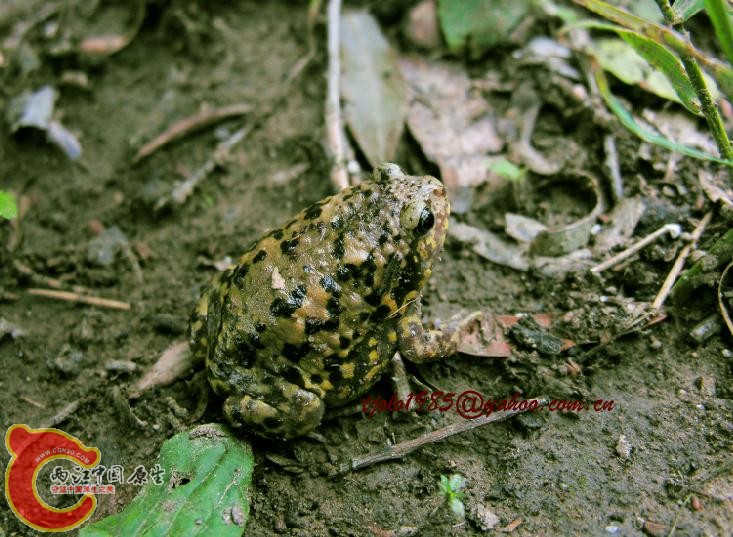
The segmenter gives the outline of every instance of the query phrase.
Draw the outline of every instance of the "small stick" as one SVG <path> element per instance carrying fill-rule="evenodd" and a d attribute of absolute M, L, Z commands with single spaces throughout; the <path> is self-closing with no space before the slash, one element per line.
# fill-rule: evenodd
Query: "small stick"
<path fill-rule="evenodd" d="M 254 122 L 248 126 L 242 127 L 236 131 L 228 138 L 217 145 L 212 155 L 194 172 L 184 181 L 175 184 L 169 197 L 167 196 L 162 197 L 155 203 L 155 209 L 159 210 L 170 203 L 177 205 L 183 204 L 192 193 L 198 184 L 211 174 L 219 162 L 221 157 L 232 150 L 232 148 L 244 139 L 252 130 L 255 126 Z"/>
<path fill-rule="evenodd" d="M 649 244 L 668 232 L 675 238 L 681 234 L 681 228 L 679 224 L 667 224 L 646 236 L 633 245 L 605 261 L 591 268 L 591 272 L 599 273 L 611 267 L 630 257 Z"/>
<path fill-rule="evenodd" d="M 401 458 L 424 445 L 441 441 L 451 436 L 465 432 L 490 423 L 503 421 L 527 410 L 497 411 L 488 416 L 481 416 L 474 419 L 461 421 L 431 432 L 417 438 L 386 447 L 383 451 L 354 459 L 340 467 L 336 473 L 337 475 L 361 469 L 374 464 Z M 547 404 L 547 400 L 537 400 L 539 408 Z"/>
<path fill-rule="evenodd" d="M 253 111 L 253 107 L 249 104 L 243 103 L 238 103 L 218 108 L 202 110 L 195 114 L 182 119 L 176 122 L 155 138 L 139 149 L 132 162 L 136 163 L 148 156 L 163 146 L 169 143 L 201 129 L 217 123 L 228 118 L 247 114 Z"/>
<path fill-rule="evenodd" d="M 19 396 L 19 400 L 20 399 L 36 407 L 41 409 L 45 409 L 46 408 L 44 404 L 26 396 Z"/>
<path fill-rule="evenodd" d="M 691 233 L 689 242 L 679 253 L 672 268 L 666 278 L 655 299 L 652 304 L 652 310 L 658 310 L 663 305 L 671 290 L 679 274 L 684 266 L 686 259 L 709 223 L 712 217 L 712 211 L 706 213 L 692 233 Z"/>
<path fill-rule="evenodd" d="M 40 428 L 51 428 L 61 423 L 78 410 L 82 401 L 78 399 L 69 403 L 58 412 L 49 418 L 44 422 L 41 423 Z"/>
<path fill-rule="evenodd" d="M 105 308 L 121 310 L 130 310 L 130 304 L 125 302 L 72 292 L 49 289 L 30 288 L 26 291 L 32 295 L 39 296 L 71 302 L 85 304 Z"/>
<path fill-rule="evenodd" d="M 611 190 L 614 200 L 618 201 L 624 198 L 623 185 L 623 179 L 621 175 L 615 139 L 612 135 L 607 135 L 604 139 L 604 147 L 606 155 L 606 159 L 605 163 L 608 169 L 611 180 Z"/>
<path fill-rule="evenodd" d="M 55 289 L 62 290 L 66 287 L 62 281 L 60 280 L 43 275 L 37 273 L 32 269 L 18 260 L 14 260 L 13 263 L 16 270 L 23 275 L 29 277 L 35 284 L 42 285 Z M 88 294 L 92 292 L 89 288 L 78 285 L 74 285 L 70 287 L 73 292 L 81 294 Z"/>
<path fill-rule="evenodd" d="M 339 33 L 341 0 L 330 0 L 328 7 L 328 85 L 325 114 L 328 146 L 333 163 L 331 171 L 331 180 L 337 191 L 348 187 L 348 179 L 345 166 L 344 151 L 341 123 L 340 96 L 340 57 L 339 44 L 340 40 Z"/>
<path fill-rule="evenodd" d="M 140 265 L 136 256 L 133 252 L 132 249 L 126 240 L 122 246 L 122 250 L 124 255 L 128 261 L 131 266 L 132 271 L 134 277 L 138 284 L 142 284 L 144 280 L 142 271 Z"/>
<path fill-rule="evenodd" d="M 398 350 L 391 359 L 393 371 L 391 378 L 396 392 L 399 399 L 404 401 L 408 399 L 410 391 L 410 388 L 405 365 Z"/>

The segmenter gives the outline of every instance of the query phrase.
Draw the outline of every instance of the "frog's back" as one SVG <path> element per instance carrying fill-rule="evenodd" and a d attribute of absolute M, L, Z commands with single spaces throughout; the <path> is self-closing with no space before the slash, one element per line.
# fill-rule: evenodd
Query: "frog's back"
<path fill-rule="evenodd" d="M 364 385 L 383 369 L 385 357 L 396 344 L 393 317 L 401 305 L 390 290 L 400 267 L 399 240 L 399 208 L 384 199 L 379 188 L 365 185 L 345 190 L 304 210 L 282 228 L 271 231 L 244 253 L 236 266 L 221 274 L 204 295 L 195 313 L 202 318 L 192 324 L 192 344 L 195 351 L 206 354 L 212 385 L 222 394 L 232 391 L 232 371 L 238 368 L 262 368 L 287 378 L 289 366 L 296 365 L 309 376 L 306 383 L 319 386 L 327 399 L 347 400 L 362 390 L 348 381 L 352 377 Z M 293 379 L 299 385 L 303 379 Z"/>

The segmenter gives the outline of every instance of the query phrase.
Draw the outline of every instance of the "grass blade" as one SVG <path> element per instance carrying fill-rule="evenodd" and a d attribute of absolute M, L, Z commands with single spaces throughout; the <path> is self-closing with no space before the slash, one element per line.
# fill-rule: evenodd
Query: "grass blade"
<path fill-rule="evenodd" d="M 728 61 L 733 62 L 733 29 L 731 25 L 731 18 L 727 10 L 723 0 L 704 0 L 705 10 L 711 20 L 721 47 Z"/>
<path fill-rule="evenodd" d="M 612 111 L 623 125 L 643 140 L 678 153 L 695 158 L 711 161 L 727 165 L 733 167 L 733 161 L 720 158 L 691 147 L 678 143 L 672 141 L 665 137 L 650 131 L 638 124 L 632 115 L 618 99 L 611 93 L 608 81 L 602 68 L 596 63 L 592 68 L 599 91 L 606 104 Z"/>

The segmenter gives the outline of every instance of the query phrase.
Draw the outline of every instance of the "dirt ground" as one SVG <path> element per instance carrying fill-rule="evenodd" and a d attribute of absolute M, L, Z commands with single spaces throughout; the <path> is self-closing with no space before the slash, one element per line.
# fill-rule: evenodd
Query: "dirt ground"
<path fill-rule="evenodd" d="M 61 86 L 58 104 L 65 125 L 80 138 L 84 151 L 81 163 L 72 163 L 42 136 L 0 129 L 0 186 L 32 201 L 21 225 L 22 237 L 15 250 L 0 248 L 0 317 L 24 329 L 25 336 L 0 340 L 0 424 L 24 423 L 37 428 L 74 399 L 80 407 L 56 426 L 101 450 L 104 464 L 152 465 L 164 440 L 196 423 L 222 420 L 219 403 L 198 376 L 155 390 L 129 402 L 123 394 L 174 340 L 181 339 L 194 301 L 215 270 L 204 261 L 237 256 L 253 239 L 332 191 L 323 144 L 326 56 L 322 47 L 281 101 L 275 99 L 292 66 L 307 53 L 304 5 L 272 1 L 204 4 L 155 1 L 135 41 L 117 55 L 91 64 L 68 58 L 44 60 L 41 67 L 26 77 L 1 68 L 0 109 L 17 93 L 49 83 L 57 86 L 64 70 L 84 70 L 90 87 Z M 564 356 L 546 357 L 526 350 L 507 360 L 459 356 L 420 368 L 419 374 L 438 387 L 471 389 L 500 396 L 518 390 L 529 396 L 614 400 L 613 411 L 572 414 L 538 412 L 480 428 L 425 447 L 399 461 L 381 464 L 334 479 L 328 475 L 338 463 L 456 421 L 455 415 L 340 417 L 320 427 L 325 443 L 304 439 L 280 443 L 252 440 L 256 461 L 248 535 L 482 535 L 517 522 L 513 535 L 733 535 L 733 398 L 729 337 L 716 336 L 697 346 L 688 335 L 692 323 L 713 311 L 709 303 L 598 348 L 592 345 L 568 351 L 583 373 L 568 376 Z M 581 275 L 552 278 L 536 271 L 518 272 L 484 261 L 450 238 L 424 294 L 424 316 L 435 319 L 478 309 L 501 313 L 561 311 L 601 303 L 601 296 L 623 293 L 646 301 L 653 297 L 671 266 L 673 241 L 663 242 L 631 269 L 594 278 Z M 175 143 L 132 166 L 134 151 L 174 120 L 199 109 L 201 104 L 249 103 L 275 109 L 181 207 L 160 211 L 152 209 L 157 196 L 209 158 L 219 138 L 248 121 L 236 118 Z M 38 286 L 17 270 L 17 260 L 37 273 L 91 288 L 98 295 L 131 303 L 130 311 L 117 311 L 31 296 L 24 289 Z M 122 230 L 141 266 L 141 282 L 123 253 L 107 266 L 92 261 L 89 248 L 101 225 Z M 581 115 L 559 125 L 554 114 L 541 115 L 538 129 L 550 135 L 558 130 L 597 150 L 604 133 Z M 678 175 L 689 195 L 668 200 L 669 213 L 700 217 L 694 162 L 683 161 Z M 440 475 L 465 476 L 466 523 L 457 525 L 439 492 Z M 623 159 L 630 193 L 654 187 L 658 174 L 633 158 Z M 131 484 L 102 499 L 93 519 L 121 511 L 138 490 Z M 0 536 L 36 534 L 21 524 L 3 501 L 0 507 Z M 415 155 L 415 141 L 406 140 L 399 152 L 411 174 L 436 171 Z M 634 153 L 638 142 L 620 130 L 622 156 Z M 727 227 L 718 219 L 703 238 L 702 248 Z M 109 369 L 110 359 L 135 363 L 133 372 Z M 487 511 L 501 519 L 494 530 L 480 529 Z M 6 245 L 14 232 L 9 223 L 0 223 L 0 244 Z M 461 215 L 463 221 L 493 221 L 495 213 Z M 632 447 L 627 458 L 616 448 L 622 434 Z M 384 379 L 370 393 L 388 395 L 392 389 Z M 485 59 L 500 70 L 511 57 Z M 388 34 L 398 26 L 388 14 L 383 22 Z M 4 468 L 10 456 L 0 449 Z M 282 174 L 300 164 L 298 174 Z"/>

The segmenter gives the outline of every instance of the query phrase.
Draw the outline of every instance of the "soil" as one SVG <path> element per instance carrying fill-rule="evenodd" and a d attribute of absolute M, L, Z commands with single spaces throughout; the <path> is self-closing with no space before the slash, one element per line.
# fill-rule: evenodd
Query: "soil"
<path fill-rule="evenodd" d="M 16 249 L 0 248 L 0 317 L 24 330 L 25 336 L 0 340 L 0 424 L 24 423 L 38 428 L 73 400 L 80 406 L 55 426 L 101 450 L 104 465 L 152 466 L 165 439 L 196 424 L 222 420 L 219 402 L 196 374 L 128 401 L 125 392 L 183 332 L 197 294 L 215 272 L 209 261 L 237 255 L 256 237 L 331 191 L 323 142 L 326 57 L 322 46 L 282 99 L 276 98 L 293 65 L 308 52 L 304 4 L 272 1 L 228 3 L 151 2 L 145 23 L 129 46 L 114 56 L 93 62 L 43 56 L 40 69 L 22 77 L 11 67 L 0 68 L 0 108 L 18 93 L 48 83 L 59 87 L 63 123 L 80 138 L 84 151 L 81 163 L 72 163 L 42 136 L 0 129 L 0 186 L 30 200 Z M 406 457 L 332 479 L 328 474 L 341 462 L 420 435 L 459 419 L 453 414 L 349 416 L 327 421 L 319 430 L 324 442 L 302 439 L 281 443 L 252 439 L 256 462 L 247 535 L 481 535 L 517 523 L 513 535 L 733 535 L 733 396 L 729 338 L 718 335 L 698 345 L 687 335 L 694 322 L 713 312 L 710 301 L 681 315 L 671 312 L 666 321 L 600 345 L 588 344 L 554 357 L 523 348 L 507 360 L 458 356 L 409 371 L 445 390 L 472 389 L 498 398 L 518 390 L 525 396 L 614 401 L 612 411 L 569 413 L 540 411 L 484 427 L 424 447 Z M 548 277 L 535 270 L 522 273 L 491 264 L 450 239 L 424 294 L 424 316 L 445 319 L 457 312 L 536 313 L 602 306 L 602 295 L 624 294 L 649 301 L 666 275 L 676 252 L 672 239 L 641 255 L 625 269 L 594 278 L 584 276 Z M 247 122 L 247 118 L 230 120 L 162 148 L 135 166 L 131 164 L 135 151 L 168 125 L 208 104 L 212 106 L 241 102 L 274 109 L 182 205 L 159 212 L 152 207 L 158 196 L 209 159 L 218 140 Z M 98 295 L 131 303 L 129 312 L 91 307 L 30 295 L 25 289 L 39 286 L 17 270 L 18 261 L 40 274 L 92 289 Z M 616 130 L 629 194 L 660 188 L 661 174 L 634 157 L 639 142 L 623 130 Z M 88 251 L 101 227 L 121 229 L 141 267 L 141 281 L 122 252 L 108 266 L 96 263 Z M 678 174 L 688 194 L 663 200 L 662 223 L 672 215 L 702 216 L 695 170 L 701 164 L 684 160 Z M 544 127 L 541 113 L 538 131 L 562 132 L 598 160 L 604 131 L 589 121 Z M 466 522 L 457 522 L 439 491 L 440 475 L 465 476 Z M 139 489 L 125 484 L 101 500 L 93 520 L 121 511 Z M 0 507 L 0 536 L 36 534 L 20 523 L 4 503 Z M 411 173 L 436 172 L 415 154 L 415 142 L 408 139 L 399 151 Z M 90 87 L 59 86 L 63 71 L 86 71 Z M 481 209 L 500 212 L 463 218 L 495 223 L 504 213 L 488 204 Z M 135 363 L 134 372 L 109 369 L 111 359 Z M 725 229 L 724 221 L 710 226 L 703 248 Z M 491 531 L 480 529 L 487 511 L 501 520 Z M 600 316 L 596 333 L 613 330 L 614 318 Z M 393 388 L 383 379 L 371 392 L 388 398 Z M 4 33 L 29 14 L 22 10 L 0 27 Z M 0 222 L 0 244 L 6 245 L 15 231 Z M 382 22 L 394 38 L 399 26 L 388 15 Z M 568 359 L 578 364 L 580 374 L 569 374 Z M 326 41 L 322 23 L 315 32 L 320 44 Z M 632 448 L 625 456 L 622 435 Z M 4 468 L 10 456 L 0 449 Z M 76 501 L 65 497 L 59 507 Z"/>

